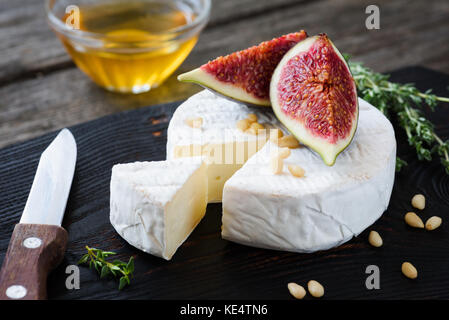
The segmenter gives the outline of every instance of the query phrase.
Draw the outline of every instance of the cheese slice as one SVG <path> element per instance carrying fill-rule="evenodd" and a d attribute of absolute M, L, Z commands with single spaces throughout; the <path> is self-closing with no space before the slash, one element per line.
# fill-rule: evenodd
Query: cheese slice
<path fill-rule="evenodd" d="M 177 108 L 169 124 L 167 146 L 167 159 L 196 156 L 202 156 L 207 164 L 209 195 L 208 202 L 221 202 L 224 183 L 253 155 L 264 146 L 269 136 L 269 128 L 276 128 L 279 124 L 272 111 L 258 108 L 253 108 L 219 97 L 206 89 L 192 96 Z M 267 130 L 265 134 L 254 135 L 243 132 L 237 128 L 237 121 L 247 118 L 250 113 L 256 114 L 259 122 L 265 126 Z M 200 128 L 193 128 L 186 123 L 190 119 L 202 118 L 202 124 Z"/>
<path fill-rule="evenodd" d="M 330 167 L 324 164 L 318 155 L 306 148 L 292 149 L 289 157 L 285 159 L 282 174 L 273 174 L 270 165 L 272 154 L 277 152 L 278 147 L 272 143 L 268 143 L 225 183 L 223 194 L 223 221 L 222 235 L 224 239 L 251 246 L 297 252 L 310 252 L 327 249 L 342 244 L 360 233 L 378 219 L 387 208 L 391 194 L 395 172 L 396 142 L 392 125 L 378 110 L 363 100 L 359 98 L 360 110 L 358 128 L 353 141 L 347 149 L 339 155 L 334 166 Z M 303 178 L 294 177 L 288 170 L 288 164 L 298 165 L 306 171 Z"/>
<path fill-rule="evenodd" d="M 204 216 L 207 204 L 207 184 L 206 167 L 198 157 L 173 160 L 150 162 L 139 162 L 115 165 L 112 169 L 110 192 L 110 219 L 111 223 L 118 233 L 129 243 L 139 249 L 157 256 L 170 260 L 177 249 L 185 240 Z"/>

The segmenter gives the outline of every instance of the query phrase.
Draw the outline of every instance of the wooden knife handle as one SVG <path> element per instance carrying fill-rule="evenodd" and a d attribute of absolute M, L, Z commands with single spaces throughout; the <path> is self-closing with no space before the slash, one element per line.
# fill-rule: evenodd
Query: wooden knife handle
<path fill-rule="evenodd" d="M 0 299 L 25 299 L 27 300 L 46 299 L 47 295 L 46 284 L 48 273 L 58 265 L 62 261 L 66 247 L 68 235 L 64 228 L 54 225 L 28 224 L 17 224 L 14 229 L 6 255 L 0 273 Z"/>

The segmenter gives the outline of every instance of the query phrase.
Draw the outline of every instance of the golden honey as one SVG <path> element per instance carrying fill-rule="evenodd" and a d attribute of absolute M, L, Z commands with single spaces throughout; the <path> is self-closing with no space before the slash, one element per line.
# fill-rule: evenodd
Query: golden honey
<path fill-rule="evenodd" d="M 94 35 L 92 43 L 74 38 L 67 37 L 63 34 L 58 34 L 62 42 L 78 67 L 88 75 L 97 84 L 111 91 L 139 93 L 144 92 L 156 87 L 174 72 L 188 55 L 196 43 L 199 34 L 194 34 L 188 37 L 174 37 L 173 35 L 179 28 L 191 22 L 195 16 L 170 2 L 162 1 L 129 1 L 125 2 L 107 3 L 79 6 L 79 29 Z M 68 15 L 61 17 L 64 23 Z"/>

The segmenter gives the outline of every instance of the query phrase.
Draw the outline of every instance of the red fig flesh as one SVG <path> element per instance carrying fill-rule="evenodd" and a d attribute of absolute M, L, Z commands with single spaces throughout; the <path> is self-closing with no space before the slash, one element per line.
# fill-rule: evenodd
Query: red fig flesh
<path fill-rule="evenodd" d="M 320 154 L 324 162 L 328 165 L 333 165 L 339 153 L 343 151 L 351 142 L 356 130 L 358 118 L 358 104 L 356 86 L 348 66 L 344 58 L 326 35 L 322 34 L 307 39 L 299 43 L 286 54 L 274 71 L 270 86 L 270 97 L 274 112 L 278 118 L 292 133 L 298 140 Z"/>
<path fill-rule="evenodd" d="M 270 82 L 273 72 L 285 53 L 295 45 L 307 37 L 306 31 L 301 31 L 294 33 L 288 34 L 272 40 L 263 42 L 256 46 L 218 58 L 196 69 L 178 76 L 178 80 L 186 82 L 193 82 L 212 90 L 219 94 L 237 101 L 245 103 L 263 106 L 270 106 L 269 92 Z"/>

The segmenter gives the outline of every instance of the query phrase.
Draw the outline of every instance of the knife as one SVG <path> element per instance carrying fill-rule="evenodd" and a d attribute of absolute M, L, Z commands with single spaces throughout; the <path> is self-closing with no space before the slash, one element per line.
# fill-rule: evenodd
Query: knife
<path fill-rule="evenodd" d="M 46 288 L 47 274 L 62 261 L 66 247 L 68 235 L 65 229 L 61 225 L 75 169 L 77 151 L 75 139 L 68 129 L 63 129 L 41 155 L 34 179 L 20 222 L 15 226 L 0 273 L 0 299 L 25 299 L 29 300 L 46 299 L 47 295 Z"/>

